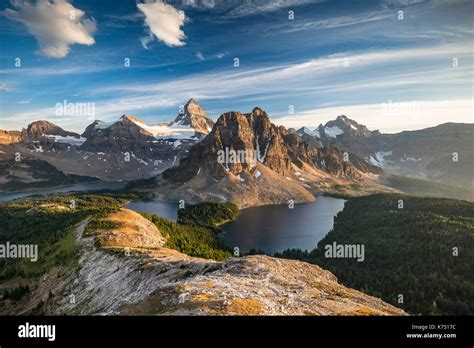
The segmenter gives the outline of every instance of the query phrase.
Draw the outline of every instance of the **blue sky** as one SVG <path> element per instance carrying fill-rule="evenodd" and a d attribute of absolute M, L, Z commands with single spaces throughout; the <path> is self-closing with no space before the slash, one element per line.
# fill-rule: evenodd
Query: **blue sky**
<path fill-rule="evenodd" d="M 115 1 L 63 0 L 51 1 L 1 0 L 0 6 L 1 51 L 0 62 L 1 129 L 20 129 L 36 119 L 47 119 L 67 129 L 81 131 L 92 121 L 85 115 L 56 115 L 56 103 L 95 103 L 95 118 L 107 121 L 118 119 L 123 113 L 130 113 L 151 124 L 175 119 L 181 104 L 194 97 L 213 119 L 230 110 L 247 112 L 257 105 L 267 110 L 275 123 L 295 127 L 305 125 L 313 128 L 343 113 L 372 129 L 388 132 L 428 127 L 447 122 L 472 122 L 474 9 L 473 1 L 376 0 L 372 1 L 261 0 Z M 15 67 L 15 58 L 21 58 L 21 67 Z M 123 66 L 126 58 L 130 58 L 130 67 Z M 234 66 L 235 57 L 239 59 L 239 67 Z"/>

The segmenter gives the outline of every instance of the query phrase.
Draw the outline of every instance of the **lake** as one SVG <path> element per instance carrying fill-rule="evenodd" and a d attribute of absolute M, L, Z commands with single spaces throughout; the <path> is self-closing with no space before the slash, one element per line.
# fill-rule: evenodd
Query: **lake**
<path fill-rule="evenodd" d="M 178 213 L 178 207 L 179 203 L 173 203 L 157 201 L 132 201 L 123 207 L 138 212 L 145 212 L 157 215 L 172 221 L 176 222 Z"/>
<path fill-rule="evenodd" d="M 239 247 L 241 252 L 247 252 L 251 249 L 259 249 L 271 254 L 290 248 L 299 248 L 303 250 L 311 250 L 315 248 L 317 243 L 332 229 L 334 216 L 344 208 L 345 200 L 319 196 L 315 202 L 295 205 L 293 209 L 289 209 L 287 205 L 258 206 L 241 210 L 238 220 L 220 226 L 225 230 L 221 237 L 224 243 L 230 247 Z M 124 207 L 136 211 L 142 211 L 158 215 L 173 221 L 177 220 L 177 213 L 178 203 L 171 203 L 156 201 L 132 201 Z"/>
<path fill-rule="evenodd" d="M 333 220 L 337 213 L 343 209 L 345 201 L 341 199 L 319 196 L 315 202 L 295 205 L 293 209 L 289 209 L 287 205 L 276 205 L 252 207 L 241 210 L 238 220 L 222 225 L 223 233 L 221 237 L 224 243 L 232 248 L 239 247 L 241 252 L 247 252 L 251 249 L 260 250 L 270 254 L 290 248 L 298 248 L 304 250 L 311 250 L 315 248 L 318 241 L 322 239 L 333 227 Z M 39 194 L 48 194 L 64 192 L 101 190 L 106 189 L 122 189 L 127 182 L 98 182 L 96 183 L 83 183 L 66 187 L 4 194 L 0 194 L 0 201 L 7 201 Z M 139 212 L 148 212 L 173 221 L 177 221 L 178 203 L 173 203 L 157 201 L 132 201 L 124 207 Z"/>
<path fill-rule="evenodd" d="M 237 247 L 243 252 L 247 252 L 251 249 L 261 250 L 269 254 L 282 251 L 289 248 L 298 248 L 304 250 L 311 250 L 315 248 L 317 243 L 332 229 L 335 215 L 344 208 L 345 200 L 328 197 L 319 196 L 315 202 L 295 205 L 293 209 L 289 209 L 287 205 L 257 206 L 241 210 L 239 219 L 221 226 L 224 231 L 222 238 L 225 244 L 232 248 Z"/>

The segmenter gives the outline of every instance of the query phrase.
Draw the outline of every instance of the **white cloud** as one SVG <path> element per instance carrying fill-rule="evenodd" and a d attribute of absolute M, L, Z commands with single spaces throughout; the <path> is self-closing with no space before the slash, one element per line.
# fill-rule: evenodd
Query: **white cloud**
<path fill-rule="evenodd" d="M 39 53 L 45 56 L 55 58 L 63 58 L 69 53 L 71 44 L 93 45 L 95 41 L 92 35 L 96 28 L 96 24 L 94 20 L 85 18 L 85 12 L 76 8 L 66 0 L 38 1 L 35 4 L 25 0 L 12 0 L 11 3 L 16 9 L 7 9 L 2 12 L 3 15 L 12 20 L 23 23 L 31 34 L 36 38 L 40 47 Z"/>
<path fill-rule="evenodd" d="M 201 52 L 197 52 L 195 55 L 195 57 L 199 60 L 203 60 L 205 59 L 203 54 Z"/>
<path fill-rule="evenodd" d="M 225 53 L 218 53 L 217 55 L 216 53 L 216 58 L 221 59 L 225 56 Z"/>
<path fill-rule="evenodd" d="M 9 84 L 4 83 L 0 83 L 0 90 L 2 90 L 8 92 L 14 91 L 14 89 L 9 86 L 7 85 Z"/>
<path fill-rule="evenodd" d="M 170 5 L 164 3 L 160 0 L 147 0 L 145 3 L 137 3 L 138 9 L 145 15 L 145 24 L 148 28 L 148 36 L 141 38 L 141 42 L 144 48 L 148 48 L 148 44 L 153 41 L 155 37 L 166 45 L 171 47 L 176 46 L 181 46 L 185 45 L 184 39 L 185 35 L 181 28 L 184 24 L 185 20 L 176 9 Z"/>

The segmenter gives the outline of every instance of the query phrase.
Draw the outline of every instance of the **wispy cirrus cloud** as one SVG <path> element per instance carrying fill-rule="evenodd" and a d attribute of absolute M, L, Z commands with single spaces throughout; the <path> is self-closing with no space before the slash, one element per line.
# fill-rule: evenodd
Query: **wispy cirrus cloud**
<path fill-rule="evenodd" d="M 389 8 L 395 7 L 394 8 L 410 6 L 419 4 L 424 3 L 428 0 L 385 0 L 381 2 L 382 7 Z"/>
<path fill-rule="evenodd" d="M 469 64 L 470 54 L 470 47 L 465 45 L 446 45 L 432 47 L 420 47 L 416 48 L 355 53 L 349 52 L 292 64 L 245 69 L 224 70 L 210 73 L 198 73 L 180 78 L 156 83 L 136 83 L 116 84 L 92 89 L 81 97 L 87 101 L 96 100 L 96 110 L 99 118 L 112 121 L 124 112 L 135 113 L 139 116 L 148 111 L 177 106 L 192 97 L 202 101 L 234 100 L 237 108 L 244 102 L 271 105 L 282 100 L 290 101 L 303 96 L 317 101 L 320 106 L 324 100 L 332 100 L 337 105 L 325 109 L 324 118 L 332 112 L 331 118 L 340 113 L 360 115 L 368 108 L 350 108 L 356 104 L 358 94 L 373 95 L 382 102 L 386 102 L 390 99 L 401 100 L 397 93 L 406 89 L 425 90 L 435 85 L 443 92 L 432 98 L 445 100 L 456 99 L 453 95 L 446 95 L 443 91 L 455 90 L 469 85 L 472 78 L 472 71 Z M 321 108 L 316 115 L 314 102 L 306 113 L 289 116 L 286 125 L 299 124 L 321 114 Z M 427 111 L 417 123 L 431 124 L 437 114 L 447 118 L 439 111 L 434 115 L 429 116 Z M 464 64 L 455 68 L 449 65 L 454 51 Z M 24 120 L 29 117 L 28 112 L 7 117 L 13 121 L 17 116 Z M 76 124 L 86 127 L 85 120 L 68 120 Z M 456 119 L 466 118 L 465 107 Z M 349 56 L 349 67 L 344 67 L 344 61 Z M 385 129 L 375 123 L 368 123 L 374 127 Z M 272 116 L 284 116 L 276 111 Z M 421 69 L 415 62 L 422 62 Z M 38 118 L 38 111 L 31 113 Z M 306 110 L 298 105 L 297 110 Z M 405 63 L 402 70 L 400 63 Z"/>
<path fill-rule="evenodd" d="M 93 45 L 95 41 L 92 35 L 96 29 L 96 24 L 94 19 L 85 18 L 85 12 L 75 7 L 66 0 L 40 1 L 34 3 L 24 0 L 15 0 L 10 2 L 14 9 L 8 8 L 1 12 L 8 19 L 23 23 L 31 34 L 36 38 L 40 47 L 39 54 L 53 58 L 63 58 L 67 56 L 70 50 L 70 46 L 74 44 Z"/>
<path fill-rule="evenodd" d="M 287 91 L 296 90 L 300 91 L 305 87 L 311 89 L 315 87 L 314 78 L 329 76 L 332 80 L 336 73 L 344 76 L 349 71 L 359 71 L 363 73 L 356 83 L 360 83 L 370 76 L 364 70 L 377 71 L 376 66 L 381 67 L 405 62 L 409 67 L 417 61 L 425 62 L 444 60 L 449 67 L 453 56 L 469 60 L 472 48 L 463 44 L 445 44 L 432 47 L 421 47 L 393 50 L 380 50 L 365 52 L 347 52 L 291 64 L 267 66 L 250 69 L 237 69 L 208 73 L 199 73 L 160 83 L 129 83 L 121 85 L 115 85 L 99 88 L 94 92 L 101 94 L 120 93 L 124 94 L 163 93 L 190 93 L 196 90 L 200 94 L 214 95 L 215 97 L 227 95 L 235 97 L 263 92 Z M 388 78 L 391 75 L 383 74 L 385 81 L 390 82 Z M 345 81 L 350 84 L 354 81 Z M 454 75 L 456 70 L 451 70 Z M 348 68 L 344 67 L 347 62 Z"/>
<path fill-rule="evenodd" d="M 365 13 L 357 15 L 347 15 L 317 20 L 300 20 L 296 22 L 290 22 L 269 27 L 265 29 L 266 32 L 281 33 L 291 33 L 308 30 L 329 29 L 341 27 L 351 26 L 373 22 L 388 19 L 397 15 L 392 11 L 375 11 L 373 12 Z"/>
<path fill-rule="evenodd" d="M 147 0 L 143 3 L 137 3 L 137 8 L 144 14 L 144 23 L 148 31 L 148 35 L 140 39 L 142 44 L 145 49 L 148 49 L 148 46 L 155 38 L 162 42 L 169 47 L 180 46 L 186 45 L 184 44 L 185 35 L 181 28 L 185 24 L 185 19 L 176 8 L 159 0 Z"/>
<path fill-rule="evenodd" d="M 178 5 L 184 8 L 191 8 L 201 10 L 212 11 L 219 14 L 219 20 L 238 18 L 257 15 L 261 15 L 266 13 L 270 13 L 285 9 L 294 9 L 299 6 L 324 2 L 326 0 L 244 0 L 192 0 L 188 1 L 178 0 L 171 0 L 172 4 Z"/>
<path fill-rule="evenodd" d="M 257 0 L 250 0 L 248 1 L 234 1 L 234 7 L 225 14 L 226 17 L 235 18 L 274 12 L 282 9 L 295 8 L 302 5 L 309 4 L 314 4 L 323 1 L 319 0 L 289 0 L 279 1 Z"/>

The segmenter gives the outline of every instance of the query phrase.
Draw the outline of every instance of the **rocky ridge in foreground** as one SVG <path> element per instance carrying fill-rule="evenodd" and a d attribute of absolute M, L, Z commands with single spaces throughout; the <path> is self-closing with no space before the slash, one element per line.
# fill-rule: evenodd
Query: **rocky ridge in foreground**
<path fill-rule="evenodd" d="M 222 262 L 191 257 L 174 250 L 161 246 L 163 237 L 158 229 L 141 215 L 127 209 L 123 209 L 106 218 L 110 221 L 125 222 L 124 228 L 97 231 L 91 235 L 82 235 L 90 219 L 85 220 L 76 228 L 76 236 L 80 251 L 79 268 L 58 282 L 57 269 L 45 277 L 33 299 L 45 302 L 50 314 L 89 315 L 384 315 L 405 315 L 405 312 L 379 299 L 341 285 L 333 274 L 317 266 L 302 262 L 265 256 L 249 256 L 229 259 Z M 35 303 L 23 304 L 24 309 L 34 307 Z M 101 247 L 96 246 L 99 235 L 102 240 Z M 52 299 L 48 293 L 51 288 L 55 292 Z"/>

